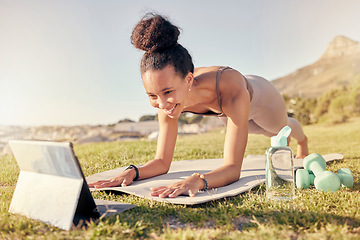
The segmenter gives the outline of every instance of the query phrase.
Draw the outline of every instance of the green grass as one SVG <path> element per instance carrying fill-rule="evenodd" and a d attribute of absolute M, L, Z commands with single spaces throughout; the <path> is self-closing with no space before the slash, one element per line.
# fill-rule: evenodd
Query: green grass
<path fill-rule="evenodd" d="M 263 185 L 241 195 L 194 206 L 174 205 L 156 202 L 124 194 L 117 195 L 101 192 L 95 192 L 93 197 L 135 204 L 139 206 L 121 214 L 92 223 L 87 227 L 66 231 L 20 216 L 8 213 L 8 210 L 16 183 L 19 171 L 15 161 L 12 157 L 0 157 L 0 239 L 140 239 L 281 239 L 360 239 L 360 196 L 359 192 L 360 152 L 360 119 L 358 118 L 343 124 L 330 126 L 324 125 L 311 125 L 304 128 L 309 140 L 310 152 L 316 152 L 320 154 L 339 152 L 345 155 L 344 160 L 333 162 L 327 165 L 330 170 L 335 171 L 343 166 L 351 169 L 355 178 L 355 183 L 352 189 L 342 189 L 334 193 L 322 193 L 314 189 L 302 190 L 296 190 L 297 198 L 291 202 L 275 202 L 267 200 L 265 196 L 265 189 Z M 89 175 L 102 171 L 130 164 L 143 164 L 154 156 L 156 147 L 156 142 L 143 140 L 76 145 L 74 150 L 78 156 L 85 174 Z M 197 135 L 179 136 L 173 160 L 213 158 L 218 158 L 222 157 L 225 134 L 218 131 Z M 246 154 L 263 154 L 269 145 L 269 139 L 262 136 L 250 135 Z M 296 144 L 293 140 L 290 145 L 292 149 L 296 151 Z"/>

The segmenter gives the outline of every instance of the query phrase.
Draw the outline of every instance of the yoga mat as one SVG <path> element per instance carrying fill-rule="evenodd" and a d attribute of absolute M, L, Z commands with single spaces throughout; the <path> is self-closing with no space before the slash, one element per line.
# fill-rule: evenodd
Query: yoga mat
<path fill-rule="evenodd" d="M 191 205 L 204 203 L 209 201 L 223 198 L 231 196 L 235 196 L 247 191 L 265 182 L 265 155 L 248 155 L 244 160 L 242 165 L 241 176 L 239 180 L 229 185 L 206 191 L 197 193 L 195 197 L 183 196 L 179 196 L 175 198 L 162 198 L 150 196 L 150 188 L 158 186 L 166 186 L 186 178 L 196 172 L 203 174 L 222 166 L 222 159 L 212 159 L 192 160 L 176 161 L 172 162 L 169 172 L 166 174 L 143 180 L 133 182 L 130 186 L 124 187 L 116 187 L 96 189 L 91 188 L 91 191 L 105 190 L 118 191 L 153 200 L 161 202 L 165 202 L 175 204 L 180 204 Z M 119 168 L 99 173 L 90 176 L 86 178 L 87 182 L 91 183 L 99 180 L 103 180 L 112 178 L 123 172 L 126 167 Z M 343 154 L 337 153 L 329 154 L 323 156 L 326 162 L 343 159 Z M 296 169 L 302 167 L 303 159 L 294 159 L 294 168 Z"/>

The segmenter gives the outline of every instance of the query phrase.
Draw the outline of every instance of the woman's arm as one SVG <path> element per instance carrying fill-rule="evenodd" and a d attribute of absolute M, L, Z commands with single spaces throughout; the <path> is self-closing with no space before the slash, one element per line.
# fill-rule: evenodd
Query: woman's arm
<path fill-rule="evenodd" d="M 168 117 L 162 110 L 158 110 L 159 132 L 157 147 L 157 150 L 155 158 L 147 163 L 143 166 L 138 168 L 139 172 L 139 179 L 144 179 L 163 174 L 169 170 L 172 159 L 176 141 L 178 129 L 178 120 Z M 125 186 L 131 184 L 136 175 L 136 171 L 133 169 L 128 169 L 114 178 L 107 180 L 98 181 L 94 183 L 89 184 L 90 187 L 102 188 L 106 187 Z"/>
<path fill-rule="evenodd" d="M 155 159 L 152 160 L 139 169 L 139 173 L 140 179 L 144 179 L 163 174 L 167 173 L 170 167 L 173 156 L 175 146 L 177 137 L 178 129 L 178 120 L 169 117 L 161 110 L 158 111 L 159 130 L 159 134 L 157 144 L 157 149 Z"/>
<path fill-rule="evenodd" d="M 243 89 L 239 95 L 230 102 L 232 103 L 223 105 L 223 111 L 226 112 L 228 117 L 226 135 L 224 146 L 224 155 L 223 166 L 212 171 L 204 175 L 208 182 L 210 188 L 218 187 L 226 185 L 239 180 L 243 160 L 247 143 L 248 135 L 248 120 L 249 112 L 250 98 L 246 89 Z"/>

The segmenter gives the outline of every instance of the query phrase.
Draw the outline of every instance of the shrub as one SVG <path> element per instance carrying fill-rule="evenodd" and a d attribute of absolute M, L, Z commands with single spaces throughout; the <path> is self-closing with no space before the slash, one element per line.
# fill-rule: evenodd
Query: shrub
<path fill-rule="evenodd" d="M 343 86 L 336 89 L 329 90 L 317 98 L 304 98 L 298 97 L 292 98 L 287 95 L 283 95 L 288 111 L 288 115 L 297 119 L 301 124 L 305 125 L 313 123 L 338 123 L 345 122 L 349 118 L 355 116 L 360 116 L 360 74 L 353 79 L 352 84 L 347 87 Z"/>
<path fill-rule="evenodd" d="M 331 100 L 328 110 L 329 121 L 332 123 L 341 123 L 346 121 L 351 115 L 353 109 L 353 105 L 351 103 L 351 98 L 347 95 L 343 95 Z"/>
<path fill-rule="evenodd" d="M 140 117 L 139 121 L 141 122 L 144 121 L 151 121 L 156 119 L 154 118 L 158 115 L 145 115 L 141 117 Z"/>

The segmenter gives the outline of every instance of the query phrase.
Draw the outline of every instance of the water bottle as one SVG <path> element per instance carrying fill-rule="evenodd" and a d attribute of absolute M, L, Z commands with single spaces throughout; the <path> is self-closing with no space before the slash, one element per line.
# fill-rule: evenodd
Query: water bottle
<path fill-rule="evenodd" d="M 289 126 L 285 126 L 276 136 L 271 137 L 271 146 L 266 152 L 266 195 L 268 199 L 275 200 L 292 200 L 295 195 L 294 170 L 293 165 L 293 154 L 291 149 L 287 145 L 287 139 L 291 132 L 291 128 Z"/>

